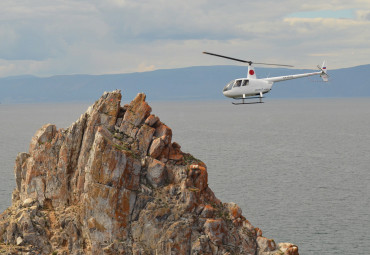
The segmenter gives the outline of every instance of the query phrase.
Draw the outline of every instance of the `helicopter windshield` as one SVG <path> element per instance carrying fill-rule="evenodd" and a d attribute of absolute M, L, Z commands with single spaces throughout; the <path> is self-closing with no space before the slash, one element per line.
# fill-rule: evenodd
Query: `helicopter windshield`
<path fill-rule="evenodd" d="M 223 91 L 226 91 L 231 90 L 235 81 L 236 80 L 234 80 L 230 81 L 224 88 Z"/>

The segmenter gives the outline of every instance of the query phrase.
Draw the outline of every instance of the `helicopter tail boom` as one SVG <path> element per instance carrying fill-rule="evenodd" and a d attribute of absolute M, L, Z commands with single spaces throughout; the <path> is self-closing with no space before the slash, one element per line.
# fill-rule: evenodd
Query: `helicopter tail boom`
<path fill-rule="evenodd" d="M 294 79 L 306 77 L 316 75 L 320 75 L 324 82 L 327 82 L 328 80 L 329 75 L 327 73 L 326 64 L 325 66 L 325 61 L 324 61 L 322 66 L 316 66 L 321 70 L 318 72 L 306 73 L 300 74 L 290 75 L 275 77 L 267 78 L 263 79 L 269 82 L 276 82 Z"/>

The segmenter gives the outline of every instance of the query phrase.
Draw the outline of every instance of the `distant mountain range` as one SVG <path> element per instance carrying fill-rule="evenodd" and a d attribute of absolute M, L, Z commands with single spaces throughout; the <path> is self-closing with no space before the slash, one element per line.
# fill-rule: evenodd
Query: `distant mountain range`
<path fill-rule="evenodd" d="M 131 100 L 137 93 L 142 92 L 146 93 L 149 100 L 153 101 L 194 100 L 200 100 L 223 99 L 222 89 L 231 79 L 246 77 L 247 66 L 197 66 L 185 68 L 160 70 L 138 73 L 102 75 L 60 75 L 44 78 L 27 75 L 0 78 L 0 103 L 66 102 L 79 101 L 92 101 L 105 91 L 111 91 L 117 89 L 121 89 L 123 93 L 123 101 Z M 306 98 L 329 97 L 370 97 L 370 64 L 355 67 L 332 70 L 329 67 L 330 82 L 324 84 L 318 76 L 275 83 L 271 92 L 265 96 L 272 98 Z M 306 70 L 275 68 L 262 68 L 256 67 L 257 76 L 261 78 L 309 72 L 313 70 Z"/>

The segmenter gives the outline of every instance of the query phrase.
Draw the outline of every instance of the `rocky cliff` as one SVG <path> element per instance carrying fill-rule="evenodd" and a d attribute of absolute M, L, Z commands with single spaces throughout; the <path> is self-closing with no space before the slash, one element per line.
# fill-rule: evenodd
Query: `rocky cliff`
<path fill-rule="evenodd" d="M 17 157 L 15 163 L 16 186 L 12 198 L 12 206 L 0 215 L 0 253 L 11 254 L 107 254 L 256 254 L 264 255 L 281 254 L 298 255 L 298 248 L 290 243 L 275 244 L 274 240 L 262 236 L 262 231 L 254 226 L 243 216 L 240 208 L 235 203 L 222 203 L 208 186 L 206 164 L 190 155 L 181 151 L 180 145 L 172 141 L 172 130 L 151 113 L 151 108 L 145 101 L 145 94 L 140 94 L 129 104 L 121 107 L 121 91 L 114 91 L 105 94 L 74 123 L 67 129 L 57 129 L 55 125 L 47 124 L 37 131 L 32 139 L 28 153 L 20 153 Z"/>

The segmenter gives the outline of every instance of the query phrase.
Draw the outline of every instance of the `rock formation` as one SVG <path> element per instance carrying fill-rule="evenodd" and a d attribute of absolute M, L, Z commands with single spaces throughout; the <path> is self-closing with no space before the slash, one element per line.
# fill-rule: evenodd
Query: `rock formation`
<path fill-rule="evenodd" d="M 16 187 L 12 196 L 12 205 L 0 215 L 0 253 L 11 254 L 111 254 L 256 254 L 264 255 L 281 254 L 298 255 L 298 248 L 290 243 L 275 244 L 274 240 L 262 236 L 262 231 L 254 226 L 243 216 L 240 207 L 233 203 L 222 203 L 208 186 L 206 164 L 190 155 L 181 151 L 180 145 L 172 141 L 172 130 L 151 113 L 151 108 L 145 101 L 145 94 L 140 94 L 129 104 L 121 107 L 121 91 L 106 93 L 75 122 L 68 129 L 57 129 L 55 125 L 47 124 L 37 131 L 32 139 L 28 153 L 20 153 L 17 157 L 15 163 Z"/>

